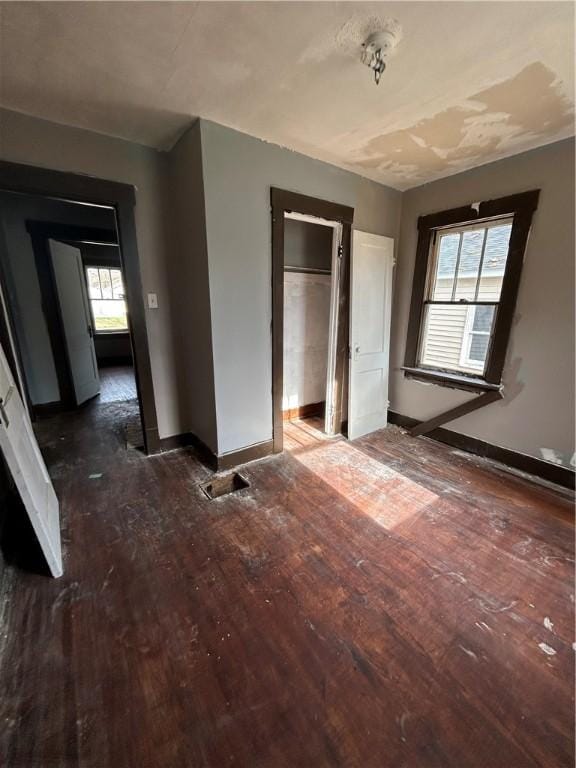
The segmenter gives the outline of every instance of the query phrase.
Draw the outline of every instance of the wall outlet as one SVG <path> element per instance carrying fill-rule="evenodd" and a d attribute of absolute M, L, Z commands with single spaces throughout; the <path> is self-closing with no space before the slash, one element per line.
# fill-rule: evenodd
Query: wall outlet
<path fill-rule="evenodd" d="M 158 305 L 157 294 L 153 293 L 148 293 L 148 308 L 151 309 L 157 309 Z"/>

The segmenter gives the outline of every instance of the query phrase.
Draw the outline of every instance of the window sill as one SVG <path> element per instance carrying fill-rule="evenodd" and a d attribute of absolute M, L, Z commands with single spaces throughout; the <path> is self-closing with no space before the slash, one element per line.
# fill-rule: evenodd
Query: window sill
<path fill-rule="evenodd" d="M 117 336 L 122 337 L 129 335 L 129 330 L 120 330 L 122 331 L 114 330 L 108 331 L 94 331 L 94 337 L 113 337 Z"/>
<path fill-rule="evenodd" d="M 501 389 L 501 385 L 488 382 L 481 378 L 470 377 L 459 374 L 422 368 L 402 366 L 401 370 L 403 370 L 406 377 L 428 382 L 455 389 L 476 392 L 497 391 Z"/>

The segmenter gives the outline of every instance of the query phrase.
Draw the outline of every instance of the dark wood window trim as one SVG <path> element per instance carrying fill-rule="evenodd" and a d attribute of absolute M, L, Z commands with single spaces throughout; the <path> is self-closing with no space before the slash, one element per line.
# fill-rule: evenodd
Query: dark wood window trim
<path fill-rule="evenodd" d="M 336 422 L 340 421 L 343 430 L 342 411 L 344 370 L 348 356 L 349 286 L 349 259 L 352 225 L 354 209 L 346 206 L 272 187 L 271 192 L 272 232 L 272 390 L 273 412 L 273 452 L 277 453 L 283 451 L 283 420 L 282 407 L 283 385 L 284 253 L 284 213 L 295 212 L 342 223 L 342 247 L 343 255 L 341 260 L 339 308 L 337 338 L 336 380 L 341 385 L 337 387 L 335 400 Z"/>
<path fill-rule="evenodd" d="M 418 219 L 418 240 L 404 364 L 403 369 L 406 377 L 435 383 L 444 386 L 478 392 L 498 389 L 502 383 L 502 375 L 519 287 L 522 265 L 533 215 L 538 205 L 539 189 L 424 216 Z M 494 328 L 485 371 L 482 377 L 452 371 L 423 368 L 417 363 L 430 254 L 435 231 L 449 226 L 461 226 L 505 216 L 513 216 L 509 247 L 499 306 L 494 323 Z"/>
<path fill-rule="evenodd" d="M 149 351 L 134 213 L 136 202 L 136 190 L 132 185 L 100 179 L 95 177 L 20 164 L 0 161 L 0 190 L 44 197 L 110 206 L 114 209 L 128 304 L 130 311 L 130 327 L 136 384 L 142 422 L 145 451 L 150 454 L 160 452 L 160 444 Z"/>

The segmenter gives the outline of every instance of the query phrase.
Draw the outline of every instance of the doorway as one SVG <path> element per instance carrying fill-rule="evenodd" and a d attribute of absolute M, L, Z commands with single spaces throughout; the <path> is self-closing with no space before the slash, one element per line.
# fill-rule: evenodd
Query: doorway
<path fill-rule="evenodd" d="M 292 432 L 301 426 L 296 423 L 306 419 L 308 426 L 330 436 L 341 432 L 341 423 L 335 423 L 334 388 L 338 315 L 339 265 L 341 255 L 342 225 L 338 222 L 287 211 L 284 215 L 284 241 L 283 398 L 282 407 L 284 431 Z"/>
<path fill-rule="evenodd" d="M 272 322 L 273 440 L 274 452 L 282 452 L 284 444 L 284 427 L 297 419 L 308 419 L 308 426 L 330 436 L 346 432 L 345 396 L 348 347 L 349 267 L 350 235 L 353 209 L 325 201 L 273 188 L 271 192 L 272 212 Z"/>
<path fill-rule="evenodd" d="M 55 412 L 67 412 L 87 404 L 132 401 L 135 406 L 130 433 L 140 432 L 140 442 L 146 453 L 158 452 L 159 442 L 134 223 L 135 190 L 127 185 L 65 173 L 0 162 L 0 186 L 2 221 L 0 236 L 0 281 L 3 299 L 2 345 L 7 353 L 19 390 L 33 419 Z M 14 241 L 16 219 L 20 241 Z"/>

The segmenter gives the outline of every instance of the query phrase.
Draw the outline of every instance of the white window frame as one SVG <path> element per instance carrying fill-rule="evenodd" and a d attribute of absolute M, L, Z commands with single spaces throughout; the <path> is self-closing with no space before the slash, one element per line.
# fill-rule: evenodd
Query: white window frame
<path fill-rule="evenodd" d="M 473 335 L 484 335 L 490 337 L 493 330 L 485 331 L 474 331 L 473 328 L 476 310 L 479 305 L 473 305 L 468 307 L 463 337 L 463 342 L 460 357 L 459 364 L 464 367 L 474 368 L 483 373 L 485 366 L 485 362 L 478 361 L 470 358 L 470 352 Z"/>

